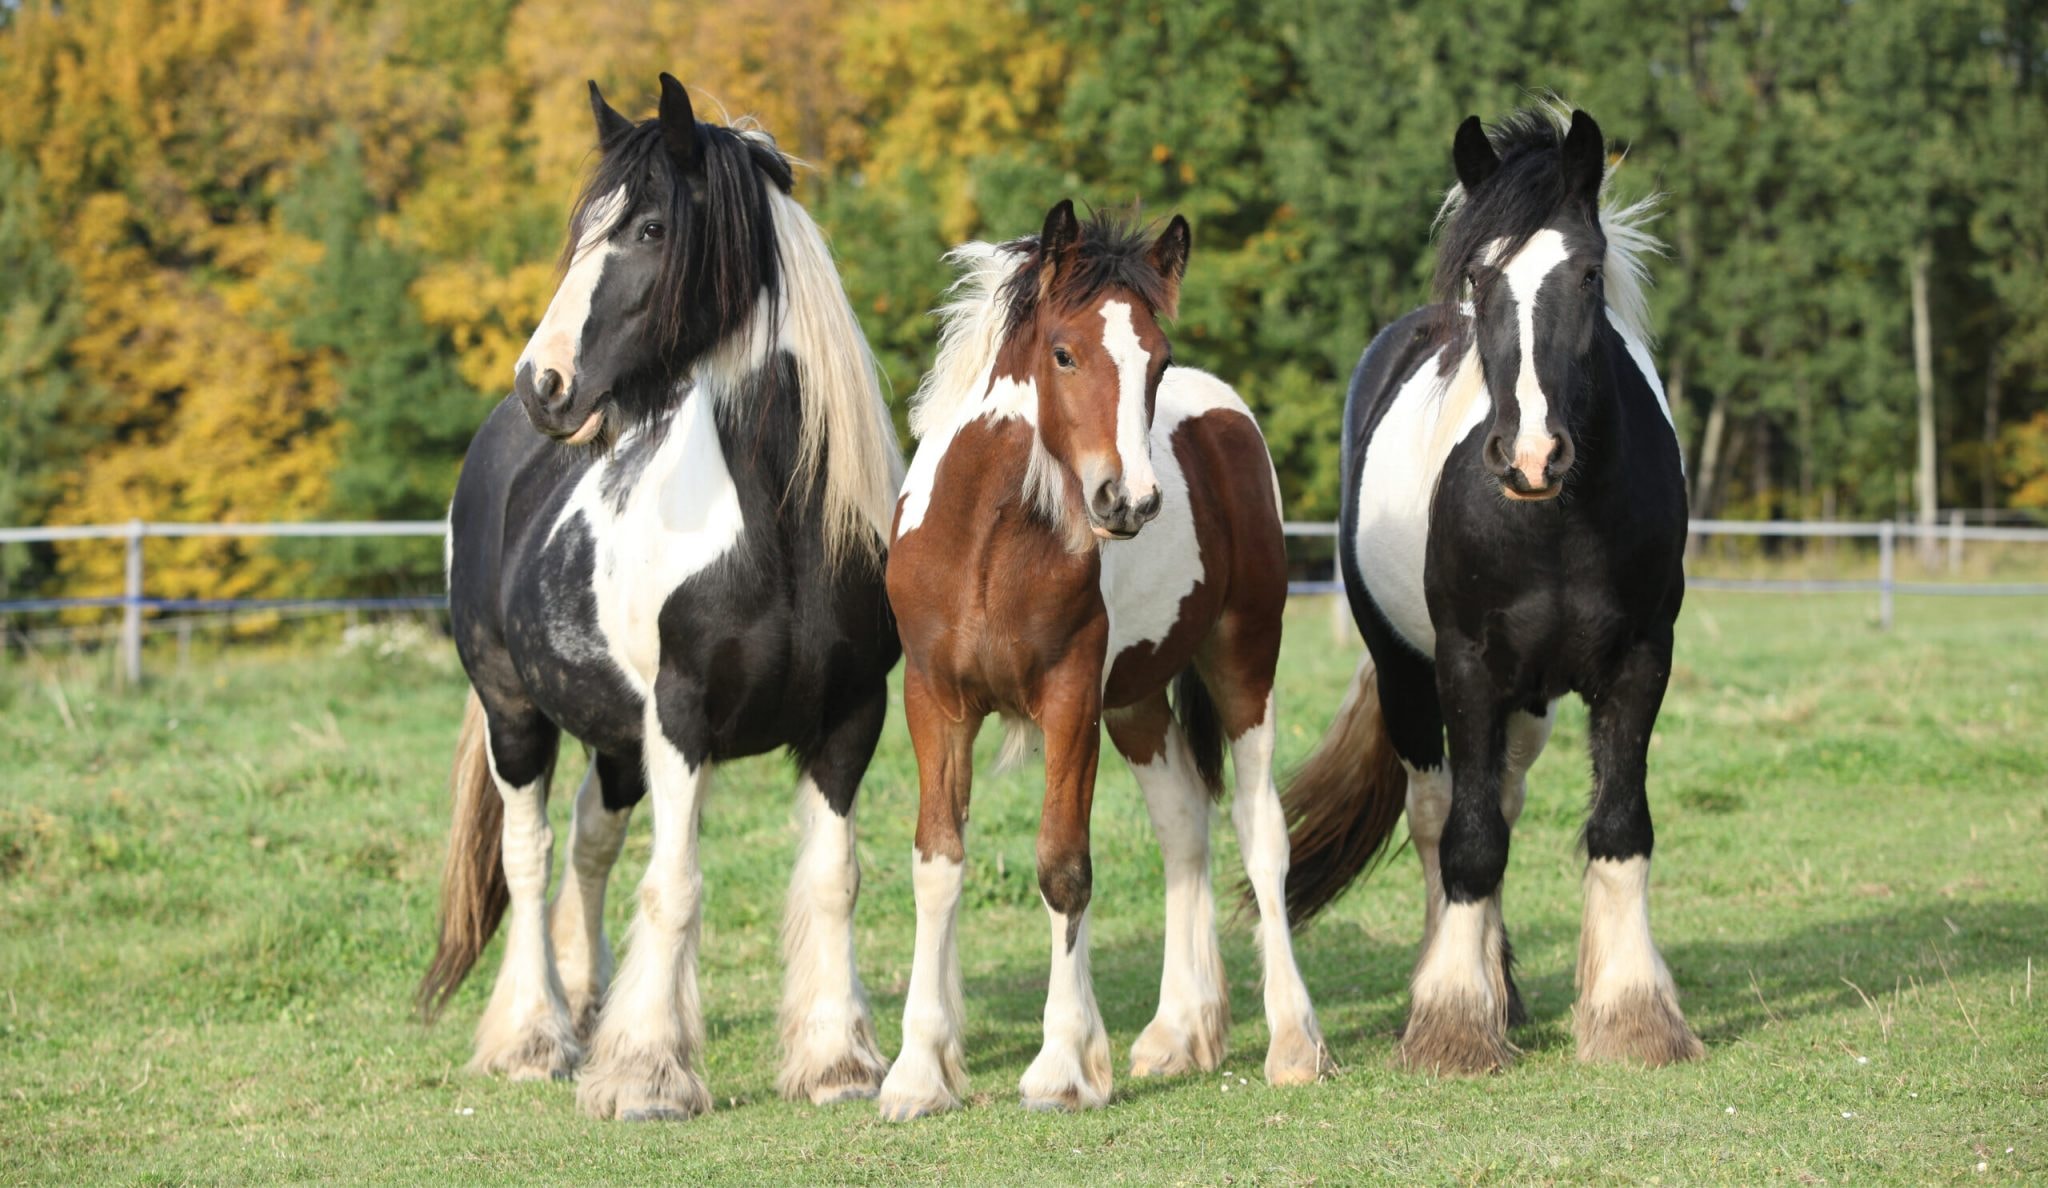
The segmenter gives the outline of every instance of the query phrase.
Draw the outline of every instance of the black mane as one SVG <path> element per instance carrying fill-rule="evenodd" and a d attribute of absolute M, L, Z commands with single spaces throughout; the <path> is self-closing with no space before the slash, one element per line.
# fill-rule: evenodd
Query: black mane
<path fill-rule="evenodd" d="M 608 139 L 571 213 L 569 235 L 560 264 L 567 269 L 595 206 L 623 186 L 627 199 L 604 233 L 614 235 L 635 212 L 652 201 L 664 208 L 669 231 L 653 296 L 654 315 L 649 324 L 656 354 L 672 377 L 719 342 L 748 324 L 764 289 L 773 303 L 781 297 L 781 279 L 774 219 L 765 182 L 788 194 L 794 182 L 790 164 L 767 136 L 699 122 L 695 127 L 700 167 L 686 172 L 666 146 L 661 119 L 651 117 Z"/>
<path fill-rule="evenodd" d="M 1570 195 L 1561 152 L 1565 132 L 1547 110 L 1524 108 L 1487 127 L 1487 137 L 1501 161 L 1498 170 L 1475 191 L 1464 192 L 1444 230 L 1438 251 L 1432 286 L 1433 300 L 1454 303 L 1462 299 L 1466 277 L 1486 245 L 1505 238 L 1507 245 L 1500 259 L 1512 258 L 1539 231 L 1545 227 Z"/>
<path fill-rule="evenodd" d="M 1139 221 L 1136 213 L 1096 210 L 1080 223 L 1080 235 L 1062 267 L 1056 270 L 1049 290 L 1040 284 L 1044 260 L 1035 234 L 1001 244 L 1003 250 L 1022 253 L 1027 257 L 1005 283 L 999 299 L 1005 308 L 1005 338 L 1037 317 L 1041 295 L 1057 311 L 1078 309 L 1111 288 L 1128 288 L 1156 314 L 1168 307 L 1174 280 L 1160 271 L 1149 253 L 1155 236 L 1153 225 Z"/>

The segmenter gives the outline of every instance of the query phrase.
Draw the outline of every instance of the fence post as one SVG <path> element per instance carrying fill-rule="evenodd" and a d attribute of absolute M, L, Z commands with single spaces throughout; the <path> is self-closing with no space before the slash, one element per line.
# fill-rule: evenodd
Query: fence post
<path fill-rule="evenodd" d="M 1880 628 L 1889 631 L 1893 623 L 1895 568 L 1896 525 L 1888 520 L 1879 524 L 1880 559 Z"/>
<path fill-rule="evenodd" d="M 141 620 L 144 576 L 143 559 L 143 523 L 139 520 L 130 520 L 126 539 L 126 579 L 120 647 L 125 682 L 129 687 L 139 686 L 142 677 L 141 656 Z"/>
<path fill-rule="evenodd" d="M 1950 512 L 1947 564 L 1949 573 L 1954 577 L 1962 572 L 1964 542 L 1963 538 L 1964 512 L 1960 509 L 1955 509 Z"/>

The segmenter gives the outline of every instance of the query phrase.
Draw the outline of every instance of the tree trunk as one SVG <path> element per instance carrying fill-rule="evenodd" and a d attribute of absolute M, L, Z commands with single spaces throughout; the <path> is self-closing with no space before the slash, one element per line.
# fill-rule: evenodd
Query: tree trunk
<path fill-rule="evenodd" d="M 1703 518 L 1711 518 L 1715 512 L 1713 501 L 1717 494 L 1715 485 L 1726 428 L 1728 396 L 1725 390 L 1717 390 L 1714 394 L 1702 437 L 1692 503 L 1694 515 Z"/>
<path fill-rule="evenodd" d="M 1931 245 L 1924 240 L 1915 246 L 1910 259 L 1912 331 L 1917 397 L 1917 437 L 1916 500 L 1917 520 L 1920 527 L 1919 551 L 1923 568 L 1932 569 L 1937 562 L 1937 542 L 1933 534 L 1937 513 L 1936 458 L 1931 317 L 1929 307 L 1928 282 L 1932 253 Z"/>
<path fill-rule="evenodd" d="M 1992 509 L 1998 505 L 1998 482 L 1997 469 L 2001 378 L 1997 344 L 1995 339 L 1988 352 L 1980 475 L 1981 503 L 1988 520 Z"/>

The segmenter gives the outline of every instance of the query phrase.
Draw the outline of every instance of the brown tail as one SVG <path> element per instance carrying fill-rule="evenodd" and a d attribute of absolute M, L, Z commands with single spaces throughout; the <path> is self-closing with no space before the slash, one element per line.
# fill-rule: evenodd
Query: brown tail
<path fill-rule="evenodd" d="M 1306 762 L 1293 774 L 1281 799 L 1291 829 L 1291 859 L 1285 890 L 1289 920 L 1297 925 L 1310 919 L 1336 899 L 1383 854 L 1405 807 L 1406 777 L 1386 729 L 1374 667 L 1369 656 L 1362 661 L 1328 731 Z"/>
<path fill-rule="evenodd" d="M 472 689 L 467 700 L 452 773 L 453 821 L 443 870 L 439 944 L 433 961 L 417 990 L 417 1003 L 423 1019 L 431 1023 L 462 983 L 497 928 L 510 899 L 501 860 L 503 802 L 491 779 L 487 749 L 487 720 L 479 697 Z"/>

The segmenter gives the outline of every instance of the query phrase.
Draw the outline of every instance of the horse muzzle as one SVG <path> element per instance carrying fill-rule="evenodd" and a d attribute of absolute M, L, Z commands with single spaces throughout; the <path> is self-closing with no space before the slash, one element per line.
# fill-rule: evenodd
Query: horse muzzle
<path fill-rule="evenodd" d="M 1161 505 L 1161 496 L 1156 486 L 1136 500 L 1119 478 L 1101 482 L 1089 497 L 1087 511 L 1092 531 L 1101 540 L 1125 540 L 1136 536 L 1143 526 L 1158 515 Z"/>
<path fill-rule="evenodd" d="M 589 397 L 564 380 L 558 371 L 525 363 L 516 372 L 514 390 L 535 429 L 550 438 L 572 445 L 582 445 L 597 439 L 603 431 L 608 409 L 608 391 Z"/>

